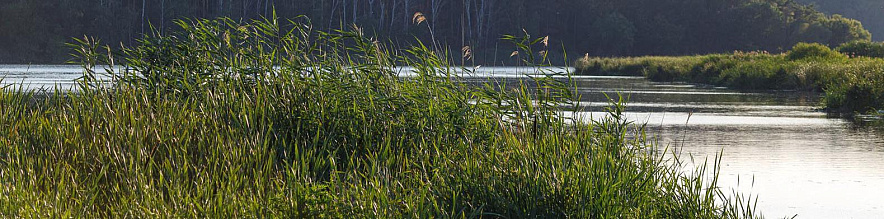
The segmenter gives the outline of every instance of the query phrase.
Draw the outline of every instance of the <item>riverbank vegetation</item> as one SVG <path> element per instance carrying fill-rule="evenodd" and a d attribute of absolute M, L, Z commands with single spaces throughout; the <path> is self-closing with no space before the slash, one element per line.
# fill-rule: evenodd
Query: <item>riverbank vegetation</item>
<path fill-rule="evenodd" d="M 465 46 L 472 48 L 475 63 L 487 66 L 506 64 L 513 65 L 519 61 L 508 56 L 512 51 L 503 48 L 498 39 L 502 34 L 520 33 L 523 29 L 541 36 L 550 36 L 552 54 L 562 54 L 561 48 L 597 56 L 686 55 L 761 50 L 779 52 L 799 42 L 816 42 L 832 46 L 855 40 L 870 39 L 869 31 L 854 18 L 864 18 L 880 31 L 884 28 L 878 20 L 867 18 L 878 16 L 880 3 L 864 4 L 845 3 L 841 0 L 813 0 L 817 2 L 832 2 L 854 16 L 841 16 L 819 12 L 814 7 L 791 0 L 715 0 L 693 1 L 627 0 L 530 1 L 526 0 L 471 0 L 457 1 L 435 0 L 286 0 L 203 0 L 199 1 L 137 0 L 90 1 L 82 0 L 52 1 L 6 0 L 0 9 L 0 63 L 17 64 L 42 64 L 63 63 L 70 58 L 63 45 L 68 39 L 88 35 L 101 39 L 109 45 L 137 45 L 136 40 L 153 27 L 166 31 L 177 31 L 173 19 L 227 17 L 244 21 L 277 14 L 281 17 L 293 19 L 304 14 L 311 18 L 315 29 L 328 32 L 355 24 L 363 28 L 365 33 L 375 34 L 399 45 L 410 45 L 418 39 L 425 41 L 435 40 L 452 47 L 447 51 L 457 51 Z M 411 26 L 412 15 L 419 11 L 425 15 L 430 28 Z"/>
<path fill-rule="evenodd" d="M 525 218 L 573 217 L 584 218 L 749 218 L 758 216 L 752 200 L 745 200 L 717 187 L 719 156 L 711 165 L 685 170 L 683 160 L 664 158 L 665 148 L 646 136 L 641 126 L 624 120 L 622 102 L 613 102 L 605 119 L 591 122 L 564 116 L 560 108 L 579 109 L 566 74 L 547 72 L 520 83 L 505 85 L 489 82 L 475 87 L 461 83 L 449 64 L 450 60 L 432 46 L 418 46 L 399 49 L 365 36 L 359 27 L 328 33 L 314 31 L 306 21 L 280 27 L 275 20 L 241 23 L 229 19 L 177 21 L 183 31 L 145 36 L 138 45 L 113 52 L 88 37 L 79 41 L 76 56 L 86 69 L 78 92 L 35 93 L 7 87 L 0 94 L 0 204 L 0 217 L 242 217 L 353 218 L 502 217 Z M 510 38 L 531 66 L 538 67 L 549 61 L 537 53 L 548 45 L 526 36 Z M 96 80 L 96 66 L 124 63 L 127 67 L 112 86 Z M 399 64 L 413 67 L 412 77 L 398 77 L 393 67 Z"/>
<path fill-rule="evenodd" d="M 739 89 L 790 90 L 825 91 L 824 104 L 830 111 L 848 113 L 862 113 L 873 112 L 877 109 L 884 109 L 884 59 L 880 58 L 884 51 L 880 43 L 866 42 L 852 42 L 840 46 L 837 51 L 820 44 L 799 43 L 789 51 L 779 54 L 772 54 L 765 52 L 735 52 L 731 54 L 718 54 L 694 56 L 668 57 L 598 58 L 584 57 L 575 64 L 579 74 L 598 75 L 625 75 L 644 76 L 655 81 L 680 81 L 716 85 Z"/>

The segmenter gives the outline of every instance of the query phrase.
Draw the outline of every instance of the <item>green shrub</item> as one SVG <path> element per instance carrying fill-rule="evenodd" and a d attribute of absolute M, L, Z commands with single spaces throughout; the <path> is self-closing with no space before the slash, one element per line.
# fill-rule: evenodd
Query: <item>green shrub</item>
<path fill-rule="evenodd" d="M 828 47 L 824 45 L 817 43 L 797 43 L 787 54 L 787 59 L 792 61 L 801 60 L 807 60 L 811 59 L 818 60 L 844 60 L 847 58 L 845 55 L 832 50 Z"/>
<path fill-rule="evenodd" d="M 874 58 L 884 58 L 884 43 L 880 42 L 862 41 L 854 41 L 845 43 L 836 48 L 836 50 L 843 54 L 851 56 L 876 57 Z"/>
<path fill-rule="evenodd" d="M 825 72 L 820 77 L 820 84 L 826 88 L 826 94 L 824 101 L 827 108 L 833 111 L 837 111 L 850 114 L 855 113 L 866 113 L 880 109 L 884 109 L 884 59 L 876 58 L 854 58 L 851 63 L 838 65 L 834 64 L 827 64 Z"/>
<path fill-rule="evenodd" d="M 882 94 L 880 89 L 876 89 L 871 83 L 851 83 L 836 87 L 831 88 L 827 93 L 828 97 L 824 100 L 827 107 L 844 112 L 854 112 L 861 113 L 872 112 L 876 110 L 876 106 L 880 106 Z"/>

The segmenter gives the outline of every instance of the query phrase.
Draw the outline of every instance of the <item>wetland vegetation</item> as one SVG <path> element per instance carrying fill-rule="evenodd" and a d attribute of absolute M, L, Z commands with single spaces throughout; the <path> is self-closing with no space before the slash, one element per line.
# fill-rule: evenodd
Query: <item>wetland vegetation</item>
<path fill-rule="evenodd" d="M 577 61 L 576 66 L 578 74 L 597 75 L 623 75 L 644 76 L 655 81 L 680 81 L 714 85 L 747 90 L 800 90 L 825 92 L 823 104 L 829 111 L 845 113 L 876 113 L 878 109 L 884 109 L 884 60 L 882 56 L 884 49 L 880 43 L 858 41 L 843 44 L 834 50 L 822 44 L 799 43 L 789 51 L 775 55 L 764 51 L 743 52 L 737 51 L 733 53 L 674 57 L 652 56 L 624 58 L 596 58 L 587 56 Z"/>
<path fill-rule="evenodd" d="M 612 102 L 604 118 L 589 123 L 562 115 L 562 105 L 571 110 L 580 108 L 569 80 L 554 79 L 555 74 L 539 68 L 550 62 L 538 52 L 547 48 L 542 41 L 526 36 L 508 37 L 540 75 L 506 87 L 492 82 L 477 86 L 460 83 L 448 57 L 429 46 L 397 48 L 366 36 L 358 27 L 327 33 L 312 30 L 306 21 L 279 24 L 273 19 L 245 23 L 223 19 L 178 21 L 181 31 L 143 36 L 137 46 L 113 50 L 89 38 L 78 40 L 75 56 L 85 70 L 77 92 L 21 91 L 10 85 L 0 92 L 0 207 L 0 216 L 51 217 L 342 217 L 427 217 L 748 218 L 757 216 L 752 199 L 717 187 L 719 158 L 695 169 L 683 170 L 688 161 L 665 157 L 667 149 L 646 136 L 641 125 L 625 121 L 622 102 Z M 122 62 L 127 68 L 113 77 L 114 84 L 95 79 L 104 64 L 111 70 Z M 400 78 L 391 68 L 400 64 L 413 67 L 413 77 Z"/>
<path fill-rule="evenodd" d="M 61 63 L 72 58 L 73 66 L 40 66 L 37 73 L 28 65 L 0 66 L 0 75 L 20 80 L 0 86 L 0 217 L 162 218 L 167 217 L 420 218 L 761 218 L 757 196 L 746 195 L 745 173 L 762 174 L 758 188 L 771 196 L 759 204 L 777 215 L 864 217 L 879 208 L 873 202 L 884 195 L 864 188 L 884 185 L 880 172 L 881 132 L 857 130 L 848 120 L 829 118 L 814 105 L 879 125 L 884 101 L 884 44 L 870 41 L 873 33 L 884 31 L 872 0 L 724 0 L 693 1 L 621 0 L 540 1 L 516 0 L 373 0 L 285 1 L 263 0 L 200 0 L 31 1 L 11 0 L 0 7 L 0 63 Z M 486 68 L 506 71 L 504 76 L 469 76 Z M 723 149 L 734 158 L 722 165 Z M 76 82 L 70 78 L 80 69 L 85 70 Z M 695 161 L 693 151 L 710 158 Z M 820 12 L 844 10 L 848 16 Z M 53 83 L 57 88 L 31 90 Z M 585 56 L 566 56 L 565 49 Z M 606 77 L 601 75 L 626 75 L 642 77 Z"/>

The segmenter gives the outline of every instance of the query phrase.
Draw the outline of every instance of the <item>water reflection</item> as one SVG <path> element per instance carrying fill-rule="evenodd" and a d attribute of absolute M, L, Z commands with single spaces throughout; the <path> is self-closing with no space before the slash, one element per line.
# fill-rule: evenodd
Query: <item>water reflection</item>
<path fill-rule="evenodd" d="M 602 110 L 608 103 L 608 97 L 616 97 L 618 92 L 629 99 L 626 117 L 639 123 L 647 124 L 650 134 L 657 137 L 661 144 L 675 148 L 683 155 L 692 155 L 700 161 L 724 153 L 721 171 L 720 185 L 727 191 L 731 189 L 761 196 L 757 206 L 769 217 L 777 218 L 798 214 L 800 218 L 877 218 L 884 213 L 884 174 L 884 131 L 829 115 L 819 110 L 821 94 L 809 92 L 742 92 L 720 88 L 680 83 L 656 83 L 634 77 L 580 77 L 575 79 L 582 97 L 580 101 L 585 108 L 579 115 L 583 118 L 599 118 L 605 115 Z M 501 83 L 516 84 L 518 77 L 486 77 Z"/>
<path fill-rule="evenodd" d="M 661 144 L 677 147 L 683 155 L 692 155 L 700 160 L 723 152 L 721 186 L 760 195 L 759 206 L 767 216 L 775 218 L 797 214 L 802 218 L 875 218 L 883 214 L 884 189 L 884 134 L 881 130 L 827 115 L 818 110 L 820 94 L 793 92 L 752 92 L 746 93 L 693 85 L 652 83 L 641 79 L 601 79 L 583 83 L 588 87 L 582 89 L 589 112 L 583 112 L 589 119 L 605 115 L 599 111 L 607 102 L 601 92 L 620 91 L 630 97 L 627 119 L 648 124 L 649 132 L 658 137 Z M 743 181 L 738 187 L 738 178 Z M 754 184 L 747 182 L 754 178 Z"/>

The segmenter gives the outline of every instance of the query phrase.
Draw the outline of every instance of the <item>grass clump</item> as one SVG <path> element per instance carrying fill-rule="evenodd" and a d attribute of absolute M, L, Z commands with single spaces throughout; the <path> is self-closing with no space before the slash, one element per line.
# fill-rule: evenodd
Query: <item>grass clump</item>
<path fill-rule="evenodd" d="M 655 81 L 680 81 L 714 85 L 747 90 L 800 90 L 825 92 L 823 103 L 829 111 L 849 114 L 873 112 L 879 109 L 884 109 L 884 89 L 884 59 L 879 58 L 861 57 L 849 58 L 822 45 L 801 43 L 795 46 L 792 50 L 782 54 L 771 54 L 764 52 L 735 52 L 731 54 L 717 54 L 677 57 L 592 58 L 586 57 L 577 61 L 576 66 L 579 74 L 600 75 L 609 75 L 613 74 L 643 76 Z"/>
<path fill-rule="evenodd" d="M 561 106 L 577 110 L 572 84 L 538 67 L 536 76 L 512 86 L 489 82 L 476 87 L 461 83 L 444 54 L 421 45 L 397 50 L 367 37 L 357 28 L 330 33 L 314 32 L 306 21 L 280 25 L 273 19 L 244 23 L 218 19 L 177 22 L 182 30 L 172 33 L 146 35 L 138 45 L 107 56 L 94 40 L 81 40 L 78 55 L 86 70 L 78 92 L 37 93 L 6 88 L 0 95 L 0 204 L 0 217 L 259 217 L 336 218 L 470 217 L 691 218 L 755 218 L 755 208 L 722 192 L 716 185 L 717 169 L 682 170 L 680 161 L 663 160 L 664 150 L 648 140 L 641 128 L 623 119 L 623 102 L 612 103 L 604 120 L 587 122 L 562 115 Z M 530 50 L 545 47 L 527 36 L 511 38 L 532 63 L 549 63 Z M 112 71 L 116 59 L 129 69 L 115 74 L 112 86 L 96 80 L 96 64 L 107 64 Z M 397 64 L 413 67 L 409 77 L 398 77 Z"/>

